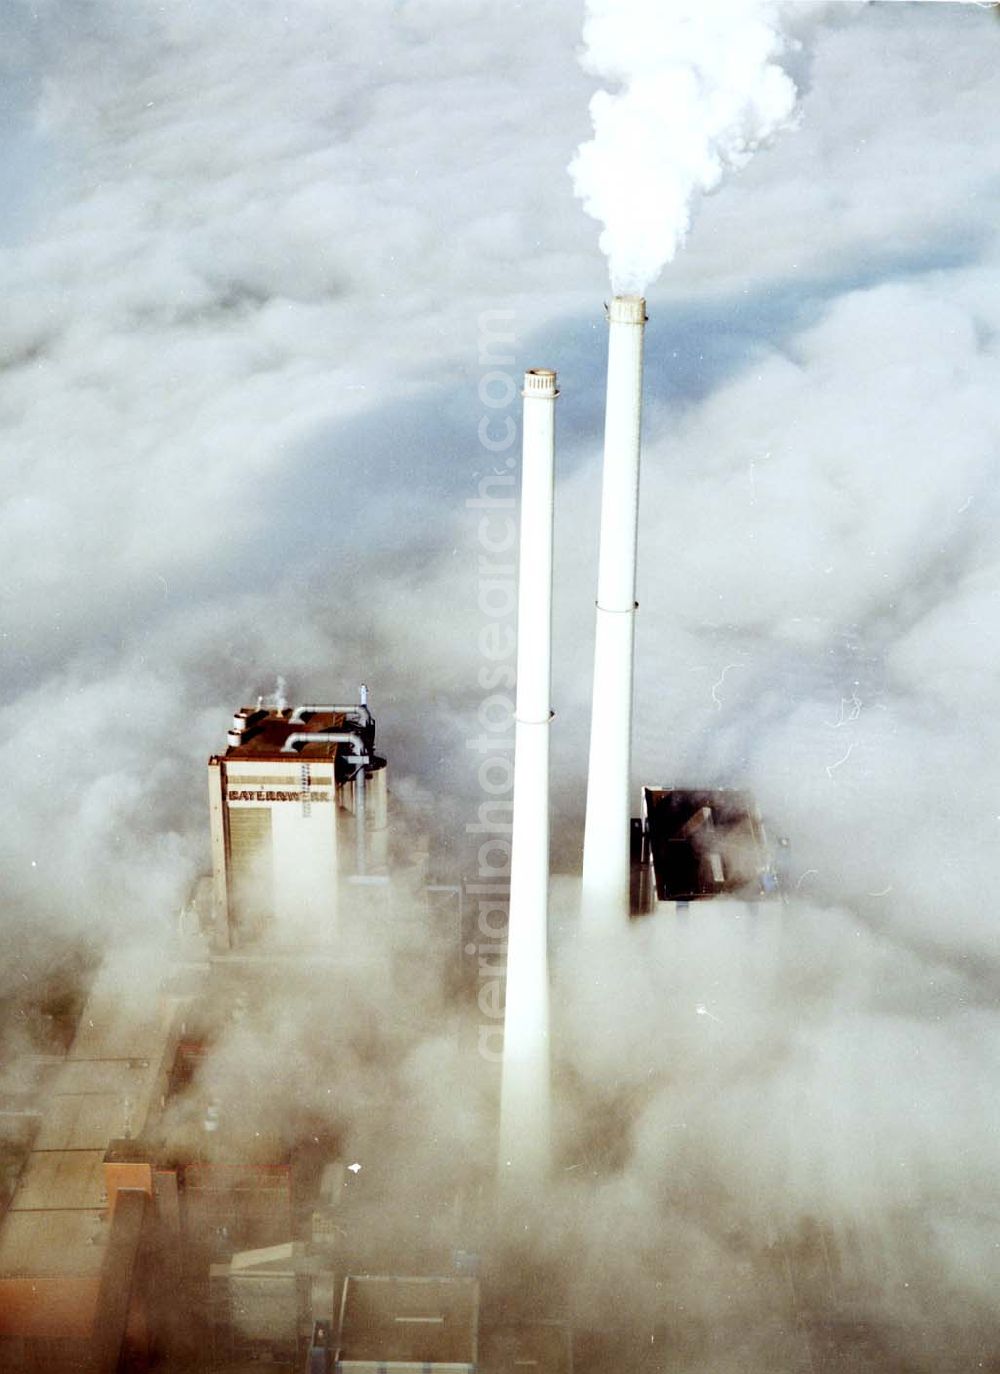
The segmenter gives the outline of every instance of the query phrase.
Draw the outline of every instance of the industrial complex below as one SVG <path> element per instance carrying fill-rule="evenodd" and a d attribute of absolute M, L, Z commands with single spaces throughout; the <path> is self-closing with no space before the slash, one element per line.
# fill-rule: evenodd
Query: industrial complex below
<path fill-rule="evenodd" d="M 350 1027 L 354 1055 L 384 1055 L 442 1028 L 419 1020 L 475 1003 L 476 989 L 453 963 L 457 927 L 473 900 L 468 889 L 430 884 L 411 843 L 397 845 L 389 780 L 365 686 L 345 704 L 259 704 L 237 709 L 223 749 L 208 761 L 211 867 L 184 913 L 177 962 L 165 972 L 156 999 L 132 997 L 113 969 L 97 974 L 60 1052 L 39 1061 L 25 1098 L 19 1152 L 0 1220 L 0 1369 L 16 1374 L 241 1371 L 545 1374 L 759 1369 L 739 1361 L 741 1311 L 760 1309 L 772 1368 L 789 1374 L 925 1368 L 895 1359 L 856 1302 L 848 1241 L 817 1228 L 775 1238 L 765 1254 L 748 1246 L 740 1293 L 730 1294 L 733 1316 L 707 1331 L 664 1294 L 662 1319 L 644 1331 L 586 1322 L 568 1301 L 563 1273 L 543 1246 L 518 1251 L 519 1218 L 539 1215 L 553 1171 L 568 1158 L 555 1107 L 562 1087 L 551 1028 L 550 979 L 549 762 L 556 373 L 539 368 L 525 375 L 515 762 L 511 822 L 502 1063 L 482 1066 L 494 1104 L 490 1157 L 462 1160 L 453 1184 L 428 1176 L 424 1191 L 378 1166 L 379 1144 L 399 1134 L 390 1091 L 350 1082 L 356 1120 L 341 1130 L 303 1101 L 301 1112 L 262 1117 L 253 1104 L 269 1092 L 250 1062 L 228 1097 L 210 1073 L 212 1056 L 280 982 L 296 1004 L 337 1008 L 361 982 L 393 987 L 403 966 L 432 970 L 441 998 L 371 1012 L 371 1022 Z M 781 916 L 782 890 L 756 802 L 746 791 L 634 784 L 631 735 L 644 300 L 628 295 L 612 300 L 591 743 L 579 915 L 557 937 L 601 950 L 633 921 L 695 922 L 704 903 L 718 899 Z M 581 1189 L 617 1166 L 595 1145 L 579 1175 Z M 339 1045 L 329 1032 L 329 1093 L 348 1092 Z M 900 1249 L 920 1253 L 920 1218 L 899 1218 Z M 859 1262 L 868 1275 L 883 1261 L 869 1254 Z"/>

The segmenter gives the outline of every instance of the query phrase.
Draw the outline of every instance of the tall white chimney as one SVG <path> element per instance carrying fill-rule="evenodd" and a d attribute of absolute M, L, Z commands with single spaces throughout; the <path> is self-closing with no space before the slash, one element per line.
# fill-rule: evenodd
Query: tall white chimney
<path fill-rule="evenodd" d="M 549 987 L 547 946 L 549 867 L 549 757 L 555 398 L 558 394 L 555 371 L 537 368 L 524 374 L 523 441 L 520 529 L 517 672 L 511 864 L 499 1154 L 501 1185 L 522 1187 L 543 1181 L 549 1169 L 550 1143 Z"/>
<path fill-rule="evenodd" d="M 608 309 L 609 343 L 592 713 L 583 862 L 581 915 L 585 935 L 615 928 L 629 913 L 633 660 L 644 328 L 646 318 L 644 298 L 637 296 L 616 296 Z"/>

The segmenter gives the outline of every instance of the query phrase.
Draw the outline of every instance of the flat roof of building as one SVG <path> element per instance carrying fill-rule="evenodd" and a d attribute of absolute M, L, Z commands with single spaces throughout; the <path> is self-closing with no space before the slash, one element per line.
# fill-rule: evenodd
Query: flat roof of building
<path fill-rule="evenodd" d="M 99 1208 L 106 1204 L 103 1164 L 104 1146 L 94 1150 L 35 1150 L 28 1158 L 9 1206 L 9 1212 L 46 1210 L 57 1211 L 66 1209 Z"/>
<path fill-rule="evenodd" d="M 50 1275 L 84 1277 L 97 1277 L 101 1270 L 109 1232 L 105 1208 L 94 1207 L 76 1210 L 11 1211 L 6 1214 L 0 1232 L 0 1277 Z"/>
<path fill-rule="evenodd" d="M 158 1065 L 169 1037 L 169 1018 L 160 1014 L 160 1010 L 138 1009 L 129 1005 L 120 988 L 116 991 L 101 987 L 96 990 L 84 1008 L 76 1034 L 67 1054 L 67 1060 L 119 1060 L 128 1062 L 143 1061 Z"/>
<path fill-rule="evenodd" d="M 477 1363 L 479 1291 L 478 1280 L 465 1278 L 413 1278 L 348 1276 L 344 1282 L 338 1343 L 338 1362 L 380 1365 L 399 1363 L 434 1366 L 474 1367 Z"/>
<path fill-rule="evenodd" d="M 479 1374 L 572 1374 L 571 1338 L 569 1328 L 565 1323 L 553 1321 L 538 1321 L 492 1327 L 481 1330 Z"/>
<path fill-rule="evenodd" d="M 644 814 L 657 898 L 661 901 L 688 901 L 724 896 L 751 900 L 767 894 L 770 863 L 759 813 L 750 792 L 731 789 L 695 790 L 645 787 L 643 791 Z"/>
<path fill-rule="evenodd" d="M 34 1150 L 64 1150 L 103 1149 L 109 1140 L 139 1133 L 146 1125 L 156 1098 L 160 1065 L 144 1058 L 101 1060 L 67 1060 L 56 1074 L 46 1103 L 42 1122 L 33 1146 Z"/>
<path fill-rule="evenodd" d="M 155 1076 L 156 1066 L 147 1057 L 115 1058 L 106 1059 L 65 1059 L 55 1073 L 50 1088 L 52 1098 L 65 1095 L 96 1094 L 140 1095 L 148 1081 Z"/>
<path fill-rule="evenodd" d="M 34 1151 L 72 1151 L 103 1150 L 110 1139 L 127 1135 L 132 1129 L 133 1107 L 127 1098 L 114 1094 L 91 1093 L 61 1096 L 53 1100 L 45 1114 L 39 1133 L 34 1143 Z"/>

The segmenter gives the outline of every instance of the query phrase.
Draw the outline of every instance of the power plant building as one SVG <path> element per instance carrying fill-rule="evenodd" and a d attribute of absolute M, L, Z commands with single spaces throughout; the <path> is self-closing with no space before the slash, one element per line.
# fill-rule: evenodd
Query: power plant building
<path fill-rule="evenodd" d="M 234 717 L 226 752 L 209 759 L 208 772 L 213 875 L 213 944 L 224 951 L 267 932 L 277 939 L 319 938 L 335 929 L 340 885 L 347 878 L 367 877 L 370 867 L 383 863 L 387 805 L 385 761 L 374 753 L 375 726 L 363 692 L 358 706 L 308 706 L 293 708 L 242 708 Z"/>

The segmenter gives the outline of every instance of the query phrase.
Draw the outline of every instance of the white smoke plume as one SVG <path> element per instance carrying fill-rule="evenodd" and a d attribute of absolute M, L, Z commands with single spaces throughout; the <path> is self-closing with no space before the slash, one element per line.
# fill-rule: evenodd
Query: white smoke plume
<path fill-rule="evenodd" d="M 791 122 L 797 95 L 794 83 L 775 60 L 787 46 L 770 0 L 675 0 L 666 6 L 657 0 L 588 0 L 581 62 L 585 70 L 621 87 L 617 92 L 600 89 L 589 103 L 595 138 L 581 145 L 569 168 L 575 191 L 588 213 L 604 225 L 600 239 L 616 292 L 641 292 L 673 258 L 688 232 L 695 198 L 716 188 L 728 168 L 741 168 L 767 139 Z"/>

